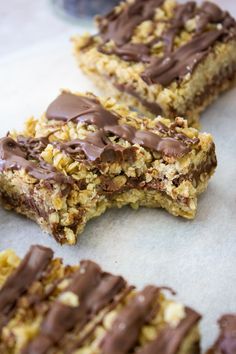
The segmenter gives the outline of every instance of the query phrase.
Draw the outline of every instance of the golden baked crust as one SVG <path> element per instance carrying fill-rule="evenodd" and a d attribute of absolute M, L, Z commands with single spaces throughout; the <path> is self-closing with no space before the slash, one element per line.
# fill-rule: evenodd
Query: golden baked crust
<path fill-rule="evenodd" d="M 199 114 L 221 93 L 235 84 L 236 66 L 236 23 L 229 14 L 221 10 L 214 4 L 205 1 L 200 7 L 191 2 L 179 6 L 175 0 L 156 1 L 148 0 L 144 12 L 150 6 L 155 6 L 149 19 L 144 19 L 130 31 L 130 36 L 127 41 L 116 33 L 121 31 L 117 20 L 117 31 L 109 35 L 110 40 L 104 39 L 109 29 L 115 21 L 115 15 L 104 17 L 99 23 L 100 32 L 95 36 L 88 35 L 73 37 L 75 56 L 80 67 L 102 90 L 108 96 L 115 95 L 116 98 L 138 109 L 152 117 L 158 115 L 158 105 L 163 115 L 173 119 L 177 116 L 181 116 L 187 118 L 190 126 L 199 126 Z M 163 62 L 152 65 L 148 59 L 145 48 L 150 43 L 154 43 L 151 47 L 151 62 L 156 58 L 173 58 L 181 48 L 180 63 L 174 65 L 178 66 L 183 61 L 178 73 L 169 80 L 164 78 L 169 76 L 172 68 L 160 77 L 160 82 L 152 78 L 147 80 L 143 77 L 143 73 L 157 71 L 164 72 Z M 203 50 L 198 43 L 192 45 L 196 48 L 194 59 L 198 63 L 191 66 L 192 62 L 187 59 L 185 71 L 183 69 L 185 62 L 185 52 L 192 50 L 191 41 L 202 37 L 201 43 L 205 40 L 205 36 L 220 32 L 223 31 L 223 35 L 211 43 Z M 120 23 L 130 7 L 134 5 L 141 6 L 141 1 L 127 1 L 115 9 L 113 13 L 120 14 Z M 227 17 L 228 25 L 224 28 L 226 21 Z M 137 20 L 133 14 L 133 21 Z M 173 47 L 169 50 L 170 43 Z M 183 49 L 186 44 L 188 49 Z M 132 22 L 132 14 L 129 21 Z M 124 43 L 120 44 L 122 38 Z"/>
<path fill-rule="evenodd" d="M 85 226 L 88 220 L 103 213 L 108 208 L 129 205 L 134 208 L 145 206 L 153 208 L 162 207 L 174 215 L 192 219 L 196 214 L 198 194 L 204 191 L 216 166 L 215 148 L 211 136 L 188 127 L 187 122 L 181 118 L 176 118 L 175 122 L 160 117 L 153 120 L 141 116 L 116 103 L 114 99 L 100 100 L 91 94 L 77 95 L 64 91 L 50 106 L 48 112 L 39 119 L 32 118 L 27 121 L 25 131 L 21 133 L 13 133 L 0 141 L 0 156 L 1 160 L 0 185 L 1 198 L 5 207 L 15 210 L 37 221 L 42 228 L 50 233 L 61 243 L 74 244 Z M 84 110 L 84 104 L 89 110 L 77 119 L 58 119 L 58 114 L 68 114 L 75 106 L 76 114 Z"/>

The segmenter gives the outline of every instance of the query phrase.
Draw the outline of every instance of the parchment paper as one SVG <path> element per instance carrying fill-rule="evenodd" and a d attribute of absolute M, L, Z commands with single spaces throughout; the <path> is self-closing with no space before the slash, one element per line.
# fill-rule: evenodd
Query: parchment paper
<path fill-rule="evenodd" d="M 24 255 L 30 244 L 40 243 L 52 247 L 57 255 L 63 257 L 67 263 L 75 263 L 81 259 L 90 258 L 100 263 L 109 271 L 123 274 L 132 283 L 136 284 L 140 287 L 148 283 L 172 286 L 178 293 L 178 299 L 200 311 L 203 315 L 202 327 L 203 349 L 211 344 L 217 332 L 216 319 L 225 312 L 236 311 L 236 222 L 235 218 L 236 202 L 236 166 L 235 162 L 236 144 L 236 90 L 234 89 L 221 97 L 202 117 L 202 129 L 213 134 L 216 142 L 219 166 L 215 175 L 211 180 L 208 190 L 199 198 L 199 209 L 197 217 L 194 221 L 187 221 L 171 216 L 163 210 L 141 209 L 137 211 L 126 208 L 119 210 L 111 210 L 97 219 L 89 222 L 77 245 L 72 247 L 58 245 L 52 238 L 42 232 L 36 224 L 14 213 L 7 212 L 0 208 L 0 249 L 13 248 L 19 255 Z M 79 71 L 71 54 L 71 46 L 68 40 L 70 32 L 62 36 L 0 60 L 0 130 L 1 136 L 12 128 L 21 128 L 24 120 L 31 115 L 39 116 L 51 101 L 58 93 L 60 88 L 68 88 L 79 91 L 92 90 L 96 91 L 90 83 Z"/>

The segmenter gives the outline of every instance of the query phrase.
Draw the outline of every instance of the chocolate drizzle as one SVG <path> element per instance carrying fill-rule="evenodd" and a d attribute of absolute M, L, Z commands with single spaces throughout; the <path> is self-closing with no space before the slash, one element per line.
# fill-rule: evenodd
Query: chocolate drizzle
<path fill-rule="evenodd" d="M 103 354 L 123 354 L 133 352 L 141 354 L 175 354 L 183 340 L 197 323 L 200 317 L 197 313 L 186 307 L 186 316 L 176 328 L 167 327 L 158 332 L 158 338 L 143 347 L 143 351 L 138 349 L 141 345 L 139 341 L 141 332 L 144 326 L 150 323 L 159 311 L 161 290 L 167 290 L 173 293 L 172 289 L 165 287 L 148 286 L 135 295 L 127 297 L 134 288 L 128 285 L 123 278 L 103 271 L 96 263 L 86 260 L 80 262 L 80 268 L 64 267 L 62 272 L 57 272 L 57 278 L 50 283 L 51 274 L 58 269 L 53 259 L 53 250 L 37 245 L 32 247 L 16 270 L 8 279 L 0 290 L 0 298 L 1 328 L 6 325 L 13 315 L 16 304 L 20 312 L 22 303 L 27 322 L 29 324 L 27 315 L 29 310 L 31 320 L 42 318 L 41 326 L 25 346 L 18 348 L 22 354 L 41 354 L 61 352 L 68 354 L 72 354 L 78 349 L 88 345 L 97 337 L 96 329 L 100 326 L 104 326 L 104 321 L 107 315 L 111 313 L 113 309 L 117 308 L 117 314 L 110 328 L 102 339 L 97 338 L 97 350 Z M 64 275 L 69 280 L 69 284 L 55 300 L 58 289 L 57 285 L 62 281 Z M 78 299 L 78 304 L 71 304 L 64 302 L 67 294 L 68 301 L 73 293 Z M 0 346 L 3 353 L 9 348 L 9 343 L 3 340 Z M 15 348 L 14 338 L 13 345 L 10 341 L 11 350 Z M 122 310 L 118 309 L 120 303 Z M 17 316 L 17 327 L 19 320 Z"/>
<path fill-rule="evenodd" d="M 209 52 L 209 49 L 214 42 L 224 34 L 224 30 L 214 30 L 198 35 L 189 42 L 178 49 L 174 52 L 163 58 L 153 58 L 153 59 L 149 67 L 145 70 L 141 76 L 145 82 L 149 85 L 156 83 L 158 83 L 164 86 L 168 86 L 172 81 L 176 79 L 183 78 L 187 73 L 191 73 L 194 69 Z"/>
<path fill-rule="evenodd" d="M 150 63 L 151 58 L 150 56 L 151 46 L 146 44 L 136 43 L 128 43 L 124 45 L 123 46 L 109 49 L 105 48 L 103 44 L 98 46 L 98 50 L 102 53 L 110 55 L 115 54 L 123 59 L 123 60 L 128 61 L 139 62 Z"/>
<path fill-rule="evenodd" d="M 222 354 L 235 354 L 236 352 L 236 314 L 229 314 L 222 316 L 222 317 L 219 321 L 220 330 L 221 330 L 219 337 L 214 345 L 207 353 L 208 354 L 213 354 L 217 353 Z"/>
<path fill-rule="evenodd" d="M 90 161 L 95 162 L 106 162 L 110 163 L 116 161 L 120 162 L 127 161 L 135 161 L 135 147 L 125 148 L 120 145 L 116 144 L 112 144 L 106 135 L 104 131 L 98 130 L 97 132 L 91 133 L 84 140 L 80 139 L 73 140 L 65 143 L 57 143 L 56 145 L 60 150 L 64 151 L 78 161 L 82 161 L 83 157 L 81 159 L 81 153 L 85 154 L 86 158 Z"/>
<path fill-rule="evenodd" d="M 164 0 L 137 0 L 129 6 L 119 13 L 114 10 L 106 16 L 100 18 L 98 22 L 101 36 L 105 42 L 111 40 L 111 39 L 119 46 L 123 45 L 131 39 L 134 29 L 145 20 L 148 20 L 153 18 L 155 14 L 155 9 L 163 4 Z"/>
<path fill-rule="evenodd" d="M 75 342 L 71 341 L 68 344 L 67 338 L 60 342 L 60 347 L 64 348 L 66 353 L 69 354 L 74 353 L 75 350 L 81 348 L 84 344 L 86 340 L 92 336 L 95 332 L 98 326 L 102 324 L 105 318 L 108 313 L 116 308 L 135 288 L 134 286 L 126 286 L 119 294 L 114 297 L 113 302 L 108 305 L 102 315 L 99 319 L 94 321 L 94 325 L 92 327 L 89 331 L 84 333 L 79 340 L 75 340 Z"/>
<path fill-rule="evenodd" d="M 96 125 L 99 129 L 98 132 L 89 134 L 85 139 L 72 142 L 63 146 L 71 152 L 71 147 L 75 151 L 83 150 L 87 157 L 88 158 L 93 161 L 95 160 L 108 150 L 110 155 L 112 150 L 121 152 L 121 148 L 114 145 L 107 141 L 108 134 L 112 134 L 125 140 L 133 144 L 137 144 L 143 147 L 160 153 L 166 156 L 178 158 L 186 154 L 190 151 L 190 145 L 197 143 L 197 141 L 187 142 L 179 141 L 177 136 L 169 137 L 161 137 L 153 132 L 145 130 L 138 130 L 130 125 L 119 124 L 119 116 L 116 115 L 109 111 L 105 110 L 97 99 L 79 96 L 71 94 L 72 93 L 63 92 L 49 107 L 46 114 L 48 119 L 67 121 L 74 120 Z"/>
<path fill-rule="evenodd" d="M 117 124 L 118 117 L 117 117 L 109 111 L 103 108 L 102 106 L 96 98 L 90 98 L 83 96 L 79 96 L 72 94 L 68 92 L 62 92 L 60 96 L 55 99 L 49 106 L 46 112 L 46 116 L 48 120 L 56 120 L 63 121 L 67 122 L 73 120 L 87 123 L 96 125 L 99 128 L 103 128 L 106 126 L 112 126 Z"/>
<path fill-rule="evenodd" d="M 168 157 L 180 158 L 191 150 L 190 146 L 198 143 L 199 139 L 182 139 L 178 133 L 171 133 L 171 136 L 162 137 L 158 135 L 154 131 L 138 130 L 131 125 L 119 124 L 120 117 L 112 112 L 105 109 L 96 98 L 92 98 L 74 95 L 64 91 L 56 100 L 51 103 L 47 110 L 46 116 L 50 120 L 57 120 L 66 122 L 71 121 L 81 122 L 87 124 L 93 124 L 99 129 L 95 132 L 88 134 L 85 139 L 78 139 L 67 142 L 57 142 L 52 144 L 64 151 L 78 161 L 87 160 L 93 162 L 112 162 L 116 161 L 121 162 L 126 161 L 131 162 L 135 159 L 137 147 L 133 146 L 126 148 L 109 139 L 109 135 L 114 135 L 131 143 L 132 145 L 137 144 L 152 151 L 156 151 Z M 34 138 L 27 138 L 20 135 L 16 141 L 9 137 L 0 139 L 0 171 L 9 170 L 16 170 L 23 169 L 33 177 L 39 180 L 43 180 L 54 181 L 61 184 L 73 184 L 72 178 L 58 171 L 51 165 L 44 161 L 40 154 L 50 142 L 48 137 Z M 168 127 L 166 133 L 168 136 Z"/>
<path fill-rule="evenodd" d="M 16 141 L 9 137 L 4 138 L 0 139 L 0 171 L 9 170 L 16 170 L 23 169 L 27 172 L 33 177 L 40 180 L 52 180 L 61 184 L 71 184 L 71 178 L 66 176 L 59 172 L 51 165 L 42 160 L 37 161 L 37 162 L 29 160 L 31 158 L 38 158 L 38 153 L 37 149 L 41 149 L 40 145 L 45 143 L 44 138 L 37 139 L 37 141 L 29 139 L 29 140 L 21 138 L 19 142 Z M 29 155 L 27 151 L 27 147 L 29 151 Z"/>
<path fill-rule="evenodd" d="M 148 63 L 141 77 L 148 85 L 159 84 L 166 86 L 170 85 L 173 81 L 182 79 L 186 74 L 191 73 L 210 51 L 211 47 L 218 41 L 227 40 L 236 36 L 236 23 L 229 13 L 221 10 L 216 4 L 206 1 L 198 8 L 196 1 L 190 1 L 185 4 L 176 6 L 174 17 L 167 22 L 169 26 L 161 35 L 150 42 L 145 44 L 141 43 L 134 43 L 130 42 L 135 28 L 142 22 L 148 19 L 152 19 L 155 9 L 163 4 L 163 1 L 157 1 L 147 0 L 144 2 L 140 0 L 136 0 L 133 4 L 129 5 L 118 14 L 114 11 L 103 18 L 99 22 L 100 35 L 103 40 L 103 44 L 98 47 L 98 50 L 106 54 L 114 54 L 127 61 Z M 174 48 L 174 41 L 176 37 L 185 27 L 186 21 L 196 18 L 196 28 L 191 40 L 177 49 Z M 164 44 L 164 52 L 161 58 L 151 54 L 153 46 L 160 41 Z M 109 40 L 115 41 L 115 47 L 108 50 L 104 44 Z M 207 28 L 209 24 L 221 25 L 212 29 Z M 128 28 L 124 25 L 127 21 Z"/>
<path fill-rule="evenodd" d="M 174 16 L 172 20 L 170 20 L 170 26 L 163 34 L 163 35 L 158 38 L 157 37 L 157 41 L 163 40 L 164 44 L 165 55 L 173 51 L 174 45 L 174 40 L 177 35 L 184 29 L 186 22 L 190 19 L 194 17 L 195 11 L 197 6 L 195 2 L 194 1 L 190 1 L 186 3 L 181 5 L 178 5 L 176 9 L 175 10 Z M 154 45 L 155 43 L 155 39 L 153 43 Z"/>
<path fill-rule="evenodd" d="M 129 353 L 130 350 L 134 348 L 139 336 L 141 328 L 147 323 L 148 323 L 155 314 L 157 309 L 155 305 L 158 297 L 159 289 L 153 286 L 147 286 L 142 292 L 138 293 L 135 297 L 121 312 L 117 317 L 114 322 L 110 331 L 106 335 L 102 341 L 100 346 L 103 354 L 124 354 Z"/>
<path fill-rule="evenodd" d="M 34 281 L 40 279 L 40 278 L 52 259 L 53 253 L 51 249 L 40 246 L 32 246 L 27 254 L 19 266 L 13 274 L 7 280 L 3 286 L 0 290 L 0 330 L 6 324 L 13 315 L 16 304 L 20 296 L 24 294 Z"/>
<path fill-rule="evenodd" d="M 17 137 L 17 142 L 19 145 L 23 150 L 26 149 L 27 151 L 27 157 L 33 159 L 38 160 L 40 155 L 45 148 L 46 148 L 49 143 L 49 141 L 47 137 L 33 138 L 29 137 L 25 137 L 20 135 L 20 136 Z"/>
<path fill-rule="evenodd" d="M 173 354 L 177 353 L 184 339 L 185 339 L 189 332 L 197 323 L 201 317 L 198 313 L 189 308 L 185 308 L 186 316 L 179 324 L 176 328 L 168 326 L 163 329 L 155 340 L 149 343 L 137 352 L 137 354 Z"/>
<path fill-rule="evenodd" d="M 71 283 L 66 290 L 66 292 L 72 292 L 78 296 L 79 304 L 77 307 L 69 306 L 62 303 L 59 300 L 55 302 L 42 324 L 40 333 L 23 351 L 24 354 L 34 353 L 35 354 L 42 354 L 58 343 L 68 331 L 72 330 L 75 326 L 81 330 L 87 322 L 95 316 L 100 310 L 113 301 L 114 296 L 120 292 L 126 285 L 126 283 L 122 277 L 116 276 L 102 272 L 98 265 L 90 261 L 82 261 L 80 269 L 75 273 L 71 281 Z"/>

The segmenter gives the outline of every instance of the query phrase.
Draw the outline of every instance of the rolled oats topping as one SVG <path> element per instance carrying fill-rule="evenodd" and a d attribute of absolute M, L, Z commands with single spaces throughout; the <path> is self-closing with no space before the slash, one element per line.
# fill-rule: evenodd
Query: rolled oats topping
<path fill-rule="evenodd" d="M 79 64 L 82 70 L 91 77 L 96 84 L 108 95 L 114 94 L 117 98 L 134 107 L 155 116 L 161 114 L 173 119 L 179 115 L 188 119 L 191 125 L 197 125 L 199 113 L 223 91 L 231 86 L 235 82 L 236 62 L 236 21 L 228 12 L 221 9 L 214 2 L 204 1 L 200 4 L 194 1 L 189 1 L 183 4 L 179 4 L 174 0 L 138 0 L 130 1 L 126 0 L 107 15 L 97 18 L 98 33 L 93 36 L 87 35 L 74 38 L 75 52 Z"/>
<path fill-rule="evenodd" d="M 177 117 L 174 122 L 162 117 L 152 120 L 129 110 L 125 107 L 118 105 L 114 99 L 102 100 L 91 94 L 75 94 L 64 90 L 49 106 L 45 114 L 39 119 L 27 120 L 25 132 L 9 134 L 0 140 L 0 186 L 1 200 L 6 207 L 26 215 L 38 222 L 41 227 L 54 236 L 58 242 L 74 244 L 85 226 L 88 220 L 103 213 L 107 208 L 129 205 L 135 208 L 139 206 L 162 207 L 174 215 L 179 215 L 191 219 L 196 215 L 197 195 L 205 189 L 209 179 L 216 167 L 216 161 L 214 144 L 209 134 L 202 134 L 189 126 L 184 119 Z"/>

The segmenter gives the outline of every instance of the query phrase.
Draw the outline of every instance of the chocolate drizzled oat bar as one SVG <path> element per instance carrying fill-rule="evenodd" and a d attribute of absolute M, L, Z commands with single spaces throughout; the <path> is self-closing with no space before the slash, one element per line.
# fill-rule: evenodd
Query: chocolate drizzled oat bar
<path fill-rule="evenodd" d="M 199 353 L 199 337 L 198 324 L 201 316 L 193 310 L 167 298 L 162 292 L 170 289 L 163 287 L 147 286 L 139 292 L 122 278 L 103 271 L 96 263 L 86 260 L 75 266 L 64 266 L 61 259 L 53 258 L 53 253 L 51 249 L 36 245 L 31 247 L 22 262 L 13 251 L 9 250 L 0 253 L 0 352 L 6 354 L 124 354 L 128 353 L 145 354 L 182 354 Z"/>
<path fill-rule="evenodd" d="M 220 9 L 216 4 L 206 1 L 199 5 L 193 0 L 180 5 L 173 0 L 127 0 L 116 7 L 106 16 L 97 18 L 98 34 L 94 36 L 86 35 L 74 38 L 75 52 L 79 64 L 83 71 L 91 77 L 95 83 L 103 89 L 109 96 L 113 95 L 133 107 L 138 108 L 146 114 L 151 113 L 155 116 L 160 114 L 173 119 L 177 116 L 182 116 L 188 119 L 189 125 L 198 125 L 199 114 L 223 91 L 227 89 L 235 82 L 236 70 L 236 23 L 229 13 Z"/>
<path fill-rule="evenodd" d="M 223 316 L 222 316 L 218 322 L 219 324 L 220 329 L 220 333 L 218 338 L 213 346 L 208 350 L 206 354 L 235 354 L 236 352 L 236 314 L 227 314 Z"/>
<path fill-rule="evenodd" d="M 157 208 L 162 207 L 174 215 L 178 215 L 191 219 L 196 215 L 197 195 L 205 190 L 209 179 L 216 167 L 215 147 L 211 136 L 188 127 L 187 122 L 181 118 L 176 118 L 174 122 L 160 117 L 153 120 L 140 116 L 124 107 L 117 105 L 113 99 L 101 100 L 91 94 L 74 94 L 64 91 L 48 108 L 46 113 L 39 119 L 30 118 L 23 133 L 12 133 L 0 140 L 0 196 L 5 207 L 12 209 L 33 219 L 45 230 L 53 235 L 58 242 L 74 244 L 85 226 L 88 220 L 103 213 L 108 208 L 129 205 L 135 208 L 142 206 Z"/>

